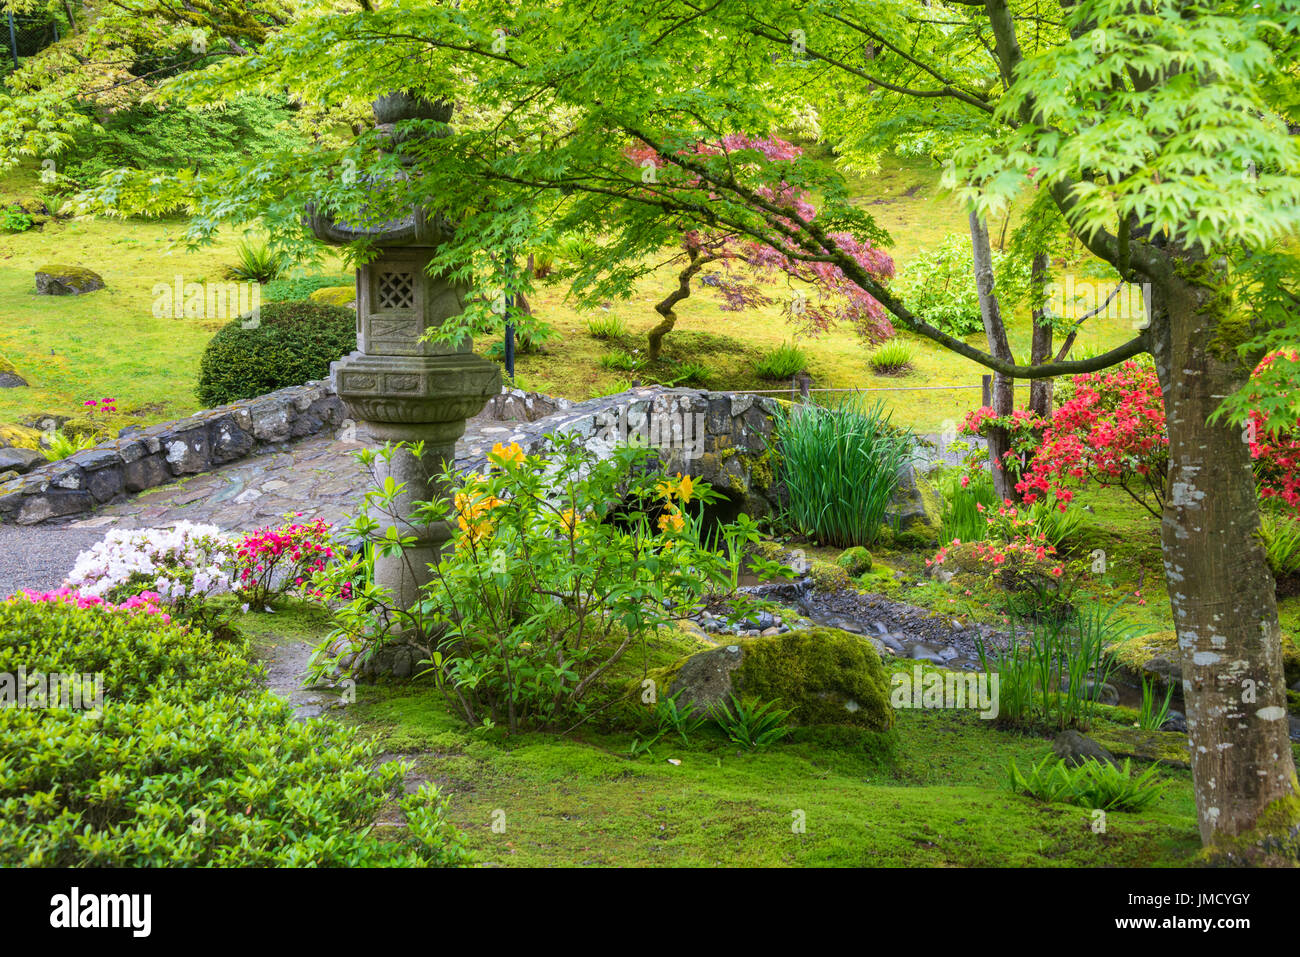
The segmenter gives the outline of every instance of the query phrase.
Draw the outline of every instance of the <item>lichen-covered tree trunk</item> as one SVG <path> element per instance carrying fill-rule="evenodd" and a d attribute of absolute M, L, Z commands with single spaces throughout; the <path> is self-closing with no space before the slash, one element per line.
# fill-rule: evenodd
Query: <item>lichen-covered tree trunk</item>
<path fill-rule="evenodd" d="M 677 304 L 691 295 L 691 280 L 706 265 L 716 260 L 717 256 L 703 255 L 697 250 L 687 249 L 688 263 L 678 274 L 678 287 L 654 307 L 662 318 L 648 333 L 648 357 L 652 362 L 660 357 L 664 337 L 674 328 L 677 317 L 675 310 Z"/>
<path fill-rule="evenodd" d="M 1199 827 L 1204 844 L 1236 849 L 1247 860 L 1278 854 L 1294 859 L 1297 785 L 1289 737 L 1279 623 L 1273 582 L 1258 535 L 1259 520 L 1251 458 L 1241 426 L 1206 422 L 1222 401 L 1248 379 L 1251 366 L 1239 358 L 1222 330 L 1227 306 L 1210 281 L 1189 280 L 1187 267 L 1155 293 L 1162 321 L 1152 327 L 1151 343 L 1164 396 L 1170 446 L 1169 485 L 1162 526 L 1165 572 L 1179 644 Z"/>
<path fill-rule="evenodd" d="M 996 358 L 1013 361 L 995 290 L 991 248 L 985 221 L 973 210 L 970 214 L 970 228 L 976 284 L 990 354 Z M 987 437 L 990 466 L 995 490 L 1000 499 L 1019 500 L 1019 494 L 1015 489 L 1011 474 L 1005 468 L 1005 457 L 1010 448 L 1010 434 L 1005 428 L 988 429 Z M 999 373 L 992 375 L 991 406 L 997 417 L 1009 416 L 1014 409 L 1013 379 Z"/>
<path fill-rule="evenodd" d="M 1053 328 L 1043 309 L 1039 307 L 1032 311 L 1031 365 L 1037 365 L 1052 361 Z M 1053 379 L 1049 377 L 1030 380 L 1029 410 L 1043 417 L 1050 416 L 1052 409 Z M 1047 283 L 1048 254 L 1039 251 L 1032 260 L 1031 285 L 1040 296 Z"/>

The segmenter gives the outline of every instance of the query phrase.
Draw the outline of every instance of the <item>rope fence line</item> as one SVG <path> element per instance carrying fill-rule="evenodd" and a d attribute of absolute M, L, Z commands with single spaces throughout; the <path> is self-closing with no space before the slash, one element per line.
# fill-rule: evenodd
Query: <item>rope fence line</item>
<path fill-rule="evenodd" d="M 837 393 L 842 392 L 881 392 L 951 390 L 974 389 L 983 389 L 982 385 L 954 385 L 950 386 L 900 387 L 866 388 L 811 388 L 805 391 L 809 394 L 821 392 Z M 800 390 L 787 388 L 770 390 L 727 390 L 739 394 L 787 394 L 793 392 L 800 392 Z M 1029 388 L 1031 383 L 1015 383 L 1014 388 Z"/>

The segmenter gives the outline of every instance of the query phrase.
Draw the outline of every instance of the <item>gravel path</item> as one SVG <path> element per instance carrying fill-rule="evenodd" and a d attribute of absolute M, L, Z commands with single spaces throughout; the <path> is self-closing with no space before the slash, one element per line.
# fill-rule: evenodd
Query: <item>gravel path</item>
<path fill-rule="evenodd" d="M 77 554 L 101 539 L 104 533 L 102 528 L 72 528 L 68 527 L 0 525 L 0 597 L 8 596 L 20 588 L 46 590 L 58 587 L 71 569 Z"/>

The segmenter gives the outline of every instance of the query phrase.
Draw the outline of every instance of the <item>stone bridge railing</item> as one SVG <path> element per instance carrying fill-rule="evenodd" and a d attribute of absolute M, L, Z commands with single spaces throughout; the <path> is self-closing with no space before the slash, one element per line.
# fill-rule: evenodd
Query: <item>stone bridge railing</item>
<path fill-rule="evenodd" d="M 677 388 L 644 387 L 579 403 L 515 390 L 504 390 L 472 421 L 457 448 L 456 464 L 460 471 L 484 471 L 493 444 L 516 442 L 528 452 L 541 450 L 548 434 L 573 433 L 598 451 L 638 437 L 659 447 L 665 467 L 708 481 L 740 509 L 758 517 L 776 506 L 779 495 L 768 450 L 777 402 L 768 397 Z M 130 495 L 227 465 L 247 457 L 282 450 L 287 443 L 328 430 L 336 431 L 345 423 L 343 407 L 328 381 L 317 381 L 197 413 L 187 418 L 143 428 L 124 430 L 119 437 L 0 483 L 0 521 L 28 525 L 75 518 Z"/>
<path fill-rule="evenodd" d="M 682 388 L 643 387 L 574 404 L 564 402 L 551 413 L 530 421 L 474 429 L 457 448 L 456 468 L 463 472 L 482 472 L 488 468 L 486 457 L 495 443 L 517 443 L 528 453 L 544 449 L 549 435 L 566 433 L 577 436 L 585 446 L 599 452 L 611 450 L 618 443 L 640 440 L 659 448 L 664 468 L 672 474 L 679 471 L 705 481 L 726 496 L 735 509 L 757 517 L 768 514 L 778 506 L 780 493 L 769 450 L 778 402 L 770 397 Z"/>

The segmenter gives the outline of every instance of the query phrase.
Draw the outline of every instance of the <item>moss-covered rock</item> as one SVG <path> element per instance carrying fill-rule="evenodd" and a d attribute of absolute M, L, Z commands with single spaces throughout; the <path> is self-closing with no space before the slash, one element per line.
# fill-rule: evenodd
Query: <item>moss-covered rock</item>
<path fill-rule="evenodd" d="M 814 559 L 810 562 L 809 575 L 815 588 L 820 591 L 829 592 L 849 587 L 851 583 L 848 573 L 837 564 L 819 559 Z"/>
<path fill-rule="evenodd" d="M 1175 630 L 1163 630 L 1129 638 L 1112 646 L 1118 664 L 1138 675 L 1143 674 L 1143 665 L 1155 658 L 1163 658 L 1176 667 L 1180 666 L 1181 659 L 1177 636 Z M 1300 682 L 1300 652 L 1291 635 L 1284 632 L 1282 638 L 1283 663 L 1285 678 L 1288 685 Z"/>
<path fill-rule="evenodd" d="M 344 286 L 326 287 L 315 290 L 308 295 L 310 300 L 328 305 L 344 307 L 354 303 L 356 299 L 356 292 L 353 285 Z"/>
<path fill-rule="evenodd" d="M 866 639 L 838 629 L 819 627 L 763 638 L 749 639 L 699 652 L 648 675 L 664 695 L 677 696 L 678 705 L 690 704 L 702 713 L 714 713 L 734 695 L 740 698 L 765 702 L 776 701 L 781 708 L 791 709 L 790 722 L 799 726 L 844 725 L 884 732 L 893 726 L 894 714 L 888 699 L 889 681 L 878 654 Z"/>
<path fill-rule="evenodd" d="M 39 268 L 35 274 L 36 292 L 42 295 L 79 295 L 105 288 L 105 283 L 101 276 L 88 268 L 73 265 L 49 264 Z"/>
<path fill-rule="evenodd" d="M 871 570 L 873 561 L 871 553 L 865 547 L 859 546 L 854 546 L 845 550 L 836 560 L 836 564 L 852 577 L 857 577 Z"/>
<path fill-rule="evenodd" d="M 40 446 L 41 432 L 36 429 L 14 424 L 0 425 L 0 447 L 8 447 L 32 449 L 38 449 Z"/>
<path fill-rule="evenodd" d="M 1130 758 L 1148 761 L 1158 761 L 1175 767 L 1190 768 L 1190 761 L 1186 734 L 1128 727 L 1120 727 L 1107 724 L 1093 728 L 1090 735 L 1108 751 L 1120 758 Z"/>
<path fill-rule="evenodd" d="M 931 549 L 937 546 L 939 534 L 937 526 L 925 521 L 916 521 L 907 528 L 898 532 L 894 536 L 894 544 L 897 548 L 915 550 Z"/>

